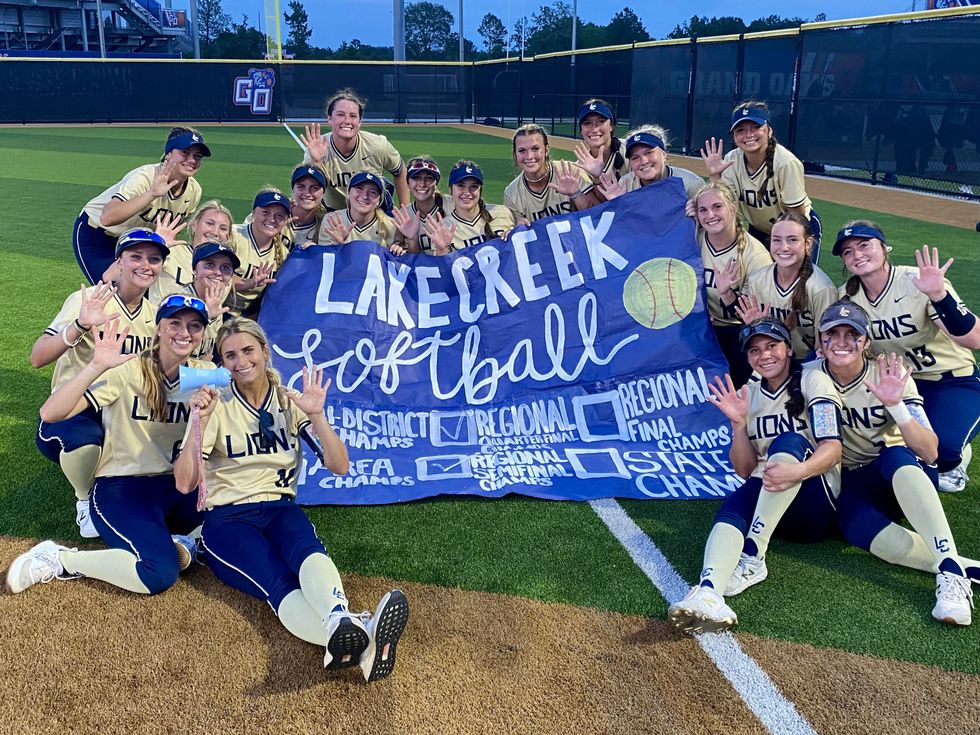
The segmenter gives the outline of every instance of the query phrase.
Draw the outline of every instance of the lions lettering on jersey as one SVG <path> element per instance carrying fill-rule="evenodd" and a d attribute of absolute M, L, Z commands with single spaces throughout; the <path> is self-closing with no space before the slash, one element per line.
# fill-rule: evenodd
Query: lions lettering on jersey
<path fill-rule="evenodd" d="M 173 424 L 176 423 L 184 424 L 190 419 L 190 408 L 188 403 L 167 401 L 166 406 L 166 412 L 163 423 Z M 134 394 L 130 414 L 130 418 L 135 421 L 157 421 L 151 415 L 148 407 L 143 406 L 139 396 Z"/>

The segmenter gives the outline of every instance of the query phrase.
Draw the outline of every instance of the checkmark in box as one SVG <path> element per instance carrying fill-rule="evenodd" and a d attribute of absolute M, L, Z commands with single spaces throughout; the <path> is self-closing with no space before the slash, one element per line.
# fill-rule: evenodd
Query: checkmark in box
<path fill-rule="evenodd" d="M 594 449 L 566 448 L 565 454 L 576 477 L 582 479 L 612 477 L 630 478 L 631 476 L 616 448 Z"/>
<path fill-rule="evenodd" d="M 472 470 L 469 455 L 443 455 L 439 456 L 416 458 L 417 476 L 419 481 L 449 479 L 458 479 L 472 477 Z"/>
<path fill-rule="evenodd" d="M 625 415 L 620 397 L 616 390 L 601 393 L 571 397 L 576 426 L 583 441 L 587 442 L 617 440 L 630 441 Z"/>
<path fill-rule="evenodd" d="M 430 438 L 432 445 L 437 447 L 448 446 L 468 446 L 477 444 L 477 436 L 475 416 L 470 412 L 462 411 L 431 411 L 430 416 Z"/>

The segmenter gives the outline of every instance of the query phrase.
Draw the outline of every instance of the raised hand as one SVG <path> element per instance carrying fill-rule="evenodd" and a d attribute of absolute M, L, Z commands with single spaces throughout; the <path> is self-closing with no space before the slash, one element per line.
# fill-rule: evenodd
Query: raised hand
<path fill-rule="evenodd" d="M 409 240 L 414 242 L 418 240 L 419 231 L 421 227 L 421 221 L 417 212 L 413 212 L 406 203 L 392 210 L 392 217 L 399 231 Z"/>
<path fill-rule="evenodd" d="M 204 300 L 208 314 L 209 320 L 213 320 L 228 312 L 229 308 L 223 306 L 225 300 L 227 295 L 227 286 L 220 283 L 208 283 L 205 288 Z"/>
<path fill-rule="evenodd" d="M 749 411 L 748 386 L 744 386 L 740 389 L 736 390 L 730 375 L 726 374 L 724 382 L 716 376 L 713 384 L 708 383 L 708 389 L 711 394 L 710 401 L 732 422 L 733 426 L 745 426 Z"/>
<path fill-rule="evenodd" d="M 346 243 L 348 238 L 353 230 L 354 224 L 346 225 L 342 220 L 339 212 L 333 212 L 328 215 L 323 225 L 323 230 L 332 241 L 336 244 L 341 244 Z"/>
<path fill-rule="evenodd" d="M 90 295 L 83 284 L 80 289 L 81 303 L 78 319 L 79 325 L 84 329 L 89 329 L 105 324 L 110 318 L 105 312 L 105 308 L 116 292 L 115 286 L 100 281 Z"/>
<path fill-rule="evenodd" d="M 571 161 L 559 160 L 552 163 L 553 181 L 549 182 L 547 186 L 552 189 L 565 196 L 573 196 L 581 190 L 582 180 Z"/>
<path fill-rule="evenodd" d="M 724 267 L 715 271 L 715 285 L 720 294 L 725 294 L 734 289 L 741 282 L 739 264 L 736 257 L 732 257 L 726 262 Z"/>
<path fill-rule="evenodd" d="M 574 151 L 576 158 L 575 165 L 583 170 L 590 175 L 593 179 L 597 179 L 602 173 L 604 163 L 601 149 L 598 156 L 594 156 L 591 152 L 590 148 L 583 142 L 580 141 L 576 143 Z"/>
<path fill-rule="evenodd" d="M 608 201 L 623 195 L 627 192 L 626 187 L 618 177 L 612 172 L 601 173 L 598 180 L 597 187 L 604 198 Z"/>
<path fill-rule="evenodd" d="M 878 374 L 878 383 L 873 383 L 869 378 L 863 381 L 866 388 L 885 406 L 896 406 L 902 402 L 905 385 L 911 373 L 906 368 L 902 358 L 891 352 L 887 357 L 881 355 L 877 358 Z"/>
<path fill-rule="evenodd" d="M 452 249 L 452 244 L 457 225 L 454 222 L 451 226 L 447 224 L 444 217 L 438 212 L 432 212 L 426 219 L 423 224 L 424 232 L 431 240 L 435 254 L 440 256 L 448 254 Z"/>
<path fill-rule="evenodd" d="M 942 300 L 947 294 L 945 282 L 947 271 L 954 261 L 950 257 L 943 266 L 939 266 L 940 261 L 937 248 L 932 248 L 931 253 L 928 245 L 923 245 L 921 250 L 914 251 L 919 274 L 911 277 L 912 283 L 919 291 L 927 295 L 931 301 L 937 302 Z"/>
<path fill-rule="evenodd" d="M 191 397 L 189 401 L 189 405 L 192 409 L 196 408 L 199 409 L 201 419 L 205 419 L 211 415 L 217 406 L 219 398 L 219 393 L 215 388 L 208 386 L 203 386 L 196 391 Z"/>
<path fill-rule="evenodd" d="M 709 174 L 712 179 L 717 179 L 723 172 L 734 164 L 734 160 L 726 160 L 724 157 L 724 144 L 722 139 L 711 138 L 705 141 L 704 147 L 700 152 Z"/>
<path fill-rule="evenodd" d="M 176 239 L 178 235 L 184 227 L 184 219 L 181 215 L 165 211 L 160 213 L 155 220 L 155 232 L 163 237 L 168 246 L 172 248 L 177 245 L 186 244 L 186 241 Z"/>
<path fill-rule="evenodd" d="M 744 324 L 750 324 L 759 319 L 769 316 L 770 313 L 769 306 L 760 304 L 757 297 L 753 295 L 741 295 L 735 308 L 736 314 Z"/>
<path fill-rule="evenodd" d="M 299 139 L 309 154 L 311 161 L 315 164 L 322 166 L 330 159 L 330 149 L 329 142 L 321 136 L 321 127 L 319 123 L 312 123 L 305 126 L 304 132 L 300 133 Z"/>
<path fill-rule="evenodd" d="M 254 276 L 248 279 L 243 279 L 244 285 L 244 290 L 253 290 L 276 282 L 276 279 L 272 277 L 275 267 L 274 262 L 262 262 L 256 270 Z M 237 290 L 243 290 L 242 286 L 238 286 Z"/>
<path fill-rule="evenodd" d="M 94 334 L 94 353 L 90 363 L 104 371 L 123 364 L 137 357 L 137 354 L 123 354 L 122 351 L 129 333 L 129 326 L 119 332 L 120 318 L 116 317 L 106 322 L 103 330 L 96 330 Z"/>
<path fill-rule="evenodd" d="M 176 159 L 168 159 L 156 167 L 149 191 L 154 199 L 164 196 L 174 187 L 179 184 L 180 179 L 174 178 L 177 165 Z"/>
<path fill-rule="evenodd" d="M 324 369 L 315 365 L 309 371 L 305 365 L 302 370 L 303 382 L 303 390 L 301 394 L 294 390 L 286 392 L 288 397 L 308 418 L 324 413 L 325 397 L 332 381 L 328 378 L 324 384 Z"/>

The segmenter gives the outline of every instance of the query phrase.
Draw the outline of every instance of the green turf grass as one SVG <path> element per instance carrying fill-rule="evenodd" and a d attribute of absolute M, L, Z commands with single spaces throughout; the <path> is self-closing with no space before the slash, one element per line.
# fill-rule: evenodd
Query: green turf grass
<path fill-rule="evenodd" d="M 83 203 L 136 166 L 159 159 L 166 130 L 162 128 L 86 128 L 0 129 L 0 197 L 5 215 L 0 219 L 0 251 L 5 257 L 0 273 L 0 473 L 0 534 L 76 539 L 71 491 L 58 470 L 35 451 L 33 439 L 38 408 L 48 393 L 51 369 L 33 370 L 27 360 L 31 345 L 81 279 L 69 246 L 71 226 Z M 385 507 L 329 507 L 310 509 L 310 514 L 342 570 L 482 590 L 504 592 L 663 618 L 667 606 L 585 504 L 514 498 L 498 500 L 443 498 Z M 761 635 L 936 665 L 979 673 L 980 626 L 958 631 L 931 621 L 932 577 L 893 567 L 835 541 L 806 547 L 775 542 L 770 552 L 770 580 L 733 600 L 744 630 Z M 297 145 L 281 128 L 215 127 L 203 131 L 216 156 L 206 161 L 199 177 L 206 198 L 222 198 L 239 222 L 247 215 L 255 191 L 266 182 L 287 187 L 290 168 L 302 158 Z M 405 157 L 423 152 L 434 156 L 445 173 L 459 157 L 474 159 L 486 173 L 485 200 L 500 203 L 505 185 L 516 175 L 507 140 L 434 125 L 382 129 Z M 716 502 L 625 502 L 625 506 L 688 580 L 696 579 Z M 895 247 L 895 262 L 912 262 L 911 248 L 929 241 L 957 260 L 951 274 L 963 299 L 980 305 L 980 282 L 965 275 L 977 273 L 977 233 L 874 214 Z M 942 497 L 962 553 L 980 556 L 980 483 L 974 481 L 963 495 Z M 826 232 L 833 233 L 845 220 L 868 215 L 852 208 L 817 201 Z M 842 272 L 827 243 L 820 264 L 839 283 Z"/>

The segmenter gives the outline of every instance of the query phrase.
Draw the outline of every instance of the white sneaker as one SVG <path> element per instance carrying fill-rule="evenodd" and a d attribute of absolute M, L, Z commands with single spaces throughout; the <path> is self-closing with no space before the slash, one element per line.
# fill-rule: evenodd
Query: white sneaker
<path fill-rule="evenodd" d="M 369 644 L 369 635 L 364 625 L 358 616 L 345 611 L 339 611 L 329 615 L 325 625 L 327 633 L 327 641 L 323 667 L 328 670 L 337 670 L 358 665 Z"/>
<path fill-rule="evenodd" d="M 969 578 L 945 572 L 936 575 L 936 604 L 931 614 L 936 620 L 952 624 L 965 626 L 970 625 L 972 620 L 973 594 Z"/>
<path fill-rule="evenodd" d="M 947 472 L 940 473 L 939 477 L 938 488 L 940 491 L 950 493 L 958 493 L 965 489 L 968 479 L 966 472 L 959 466 Z"/>
<path fill-rule="evenodd" d="M 189 535 L 183 535 L 175 534 L 171 537 L 177 554 L 179 569 L 180 572 L 186 571 L 197 558 L 199 551 L 197 540 Z"/>
<path fill-rule="evenodd" d="M 741 553 L 738 563 L 729 580 L 724 591 L 726 597 L 738 595 L 746 589 L 765 580 L 768 574 L 767 566 L 764 558 L 760 558 Z"/>
<path fill-rule="evenodd" d="M 683 599 L 671 605 L 668 610 L 668 616 L 675 626 L 687 632 L 721 632 L 737 624 L 737 615 L 714 589 L 695 585 Z"/>
<path fill-rule="evenodd" d="M 381 599 L 374 615 L 368 624 L 369 644 L 361 659 L 360 664 L 365 680 L 371 682 L 384 678 L 391 674 L 395 663 L 397 645 L 407 624 L 409 609 L 407 598 L 401 590 L 395 589 L 389 592 Z"/>
<path fill-rule="evenodd" d="M 76 577 L 66 574 L 58 555 L 61 550 L 71 550 L 52 541 L 48 540 L 39 543 L 13 561 L 7 573 L 6 582 L 7 589 L 12 593 L 19 593 L 38 583 L 48 583 L 56 579 L 70 579 Z"/>
<path fill-rule="evenodd" d="M 100 534 L 95 527 L 91 519 L 90 500 L 76 500 L 76 524 L 78 525 L 80 536 L 84 538 L 98 538 Z"/>

